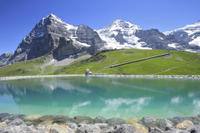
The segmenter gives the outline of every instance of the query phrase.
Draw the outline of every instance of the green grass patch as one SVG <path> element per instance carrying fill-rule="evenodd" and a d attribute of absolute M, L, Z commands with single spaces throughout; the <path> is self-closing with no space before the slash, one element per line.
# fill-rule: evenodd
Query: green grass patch
<path fill-rule="evenodd" d="M 40 57 L 35 59 L 22 62 L 20 62 L 13 64 L 0 68 L 0 77 L 7 76 L 19 76 L 32 75 L 36 75 L 41 74 L 41 70 L 40 66 L 45 62 L 46 58 L 44 57 Z"/>
<path fill-rule="evenodd" d="M 0 69 L 0 76 L 28 75 L 49 74 L 84 74 L 88 67 L 94 74 L 124 74 L 128 75 L 132 74 L 139 75 L 147 75 L 151 74 L 162 75 L 200 75 L 200 55 L 197 53 L 186 52 L 180 51 L 158 50 L 149 50 L 129 49 L 126 50 L 120 50 L 104 51 L 99 53 L 94 56 L 87 58 L 80 59 L 68 65 L 64 66 L 57 66 L 57 67 L 53 65 L 45 66 L 43 70 L 41 70 L 42 64 L 49 61 L 45 57 L 41 57 L 36 59 L 18 63 L 1 68 Z M 170 53 L 172 54 L 169 56 L 161 57 L 143 61 L 125 65 L 119 67 L 113 68 L 108 68 L 112 65 L 115 65 L 126 62 L 163 54 Z"/>
<path fill-rule="evenodd" d="M 199 75 L 200 73 L 200 55 L 196 53 L 186 52 L 180 51 L 158 50 L 143 50 L 133 49 L 130 49 L 126 50 L 118 50 L 114 51 L 102 52 L 88 59 L 75 62 L 67 66 L 62 67 L 55 71 L 54 74 L 83 74 L 88 67 L 93 73 L 98 74 L 125 74 L 127 75 L 132 74 L 141 75 L 139 74 L 146 75 L 150 74 L 169 75 Z M 157 55 L 168 53 L 169 51 L 171 54 L 170 56 L 162 57 L 134 63 L 125 65 L 119 67 L 113 68 L 109 68 L 109 66 L 140 59 Z"/>

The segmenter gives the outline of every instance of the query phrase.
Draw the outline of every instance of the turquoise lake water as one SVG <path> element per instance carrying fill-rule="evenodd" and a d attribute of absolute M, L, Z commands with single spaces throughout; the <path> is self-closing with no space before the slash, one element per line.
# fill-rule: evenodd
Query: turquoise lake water
<path fill-rule="evenodd" d="M 200 114 L 200 80 L 176 79 L 153 79 L 131 78 L 117 78 L 95 77 L 68 77 L 64 78 L 51 78 L 29 79 L 25 79 L 5 81 L 0 81 L 0 113 L 6 113 L 39 114 L 43 115 L 52 114 L 72 116 L 82 115 L 91 117 L 102 116 L 108 118 L 112 117 L 131 118 L 140 118 L 144 116 L 166 117 L 183 116 L 191 116 Z"/>

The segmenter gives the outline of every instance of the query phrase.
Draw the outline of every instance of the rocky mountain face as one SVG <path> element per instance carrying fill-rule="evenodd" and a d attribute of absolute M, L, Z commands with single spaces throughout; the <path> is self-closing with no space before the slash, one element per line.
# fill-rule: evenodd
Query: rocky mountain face
<path fill-rule="evenodd" d="M 1 55 L 0 58 L 0 67 L 3 66 L 10 64 L 8 63 L 10 58 L 12 57 L 14 53 L 5 53 Z"/>
<path fill-rule="evenodd" d="M 138 26 L 129 22 L 121 20 L 116 20 L 110 25 L 102 29 L 96 31 L 85 25 L 74 26 L 66 23 L 51 13 L 50 15 L 40 21 L 33 29 L 22 41 L 14 53 L 10 53 L 4 54 L 0 56 L 0 67 L 17 62 L 33 59 L 42 56 L 46 55 L 50 55 L 57 60 L 61 60 L 73 56 L 80 56 L 85 54 L 89 54 L 93 55 L 102 50 L 109 49 L 125 49 L 129 48 L 148 49 L 159 49 L 180 50 L 197 52 L 200 51 L 200 21 L 182 28 L 177 29 L 173 31 L 163 33 L 156 29 L 143 30 Z"/>
<path fill-rule="evenodd" d="M 200 21 L 197 22 L 193 24 L 187 25 L 183 27 L 172 31 L 167 32 L 163 33 L 169 38 L 173 40 L 175 44 L 174 43 L 174 48 L 177 49 L 184 50 L 199 51 L 200 49 Z"/>
<path fill-rule="evenodd" d="M 76 26 L 70 25 L 64 22 L 53 14 L 51 14 L 45 18 L 42 19 L 33 29 L 22 41 L 19 45 L 14 54 L 4 54 L 0 56 L 0 66 L 3 66 L 9 64 L 26 60 L 34 59 L 35 58 L 46 55 L 52 55 L 52 57 L 58 60 L 66 58 L 70 56 L 76 56 L 84 54 L 94 54 L 99 51 L 98 50 L 99 48 L 103 46 L 105 42 L 101 40 L 99 36 L 96 31 L 87 26 L 83 25 Z"/>
<path fill-rule="evenodd" d="M 168 44 L 172 43 L 171 42 L 164 34 L 160 32 L 156 29 L 152 29 L 148 30 L 141 30 L 137 31 L 135 35 L 139 38 L 140 38 L 139 42 L 144 42 L 145 45 L 142 46 L 150 48 L 155 49 L 170 49 L 172 48 L 168 47 Z"/>

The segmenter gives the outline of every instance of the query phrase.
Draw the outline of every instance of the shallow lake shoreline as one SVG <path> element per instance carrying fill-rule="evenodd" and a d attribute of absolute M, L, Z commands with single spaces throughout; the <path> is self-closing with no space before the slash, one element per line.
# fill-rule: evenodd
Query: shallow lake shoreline
<path fill-rule="evenodd" d="M 47 133 L 45 132 L 52 133 L 200 133 L 200 115 L 192 117 L 180 117 L 166 118 L 144 117 L 140 120 L 134 119 L 126 119 L 126 120 L 119 118 L 111 118 L 107 119 L 101 116 L 95 118 L 91 118 L 87 116 L 79 116 L 71 117 L 59 115 L 47 115 L 43 116 L 37 115 L 10 114 L 6 113 L 0 113 L 0 132 L 5 132 L 10 133 L 14 131 L 16 133 L 26 132 L 31 133 Z"/>
<path fill-rule="evenodd" d="M 106 75 L 102 74 L 103 75 L 98 74 L 100 75 L 89 75 L 89 77 L 112 77 L 110 78 L 117 77 L 134 78 L 147 78 L 152 79 L 150 78 L 155 79 L 163 79 L 161 78 L 165 79 L 169 78 L 170 80 L 170 78 L 175 79 L 193 79 L 200 80 L 200 75 L 110 75 L 104 74 Z M 41 75 L 25 76 L 14 76 L 0 77 L 0 80 L 12 80 L 23 79 L 40 78 L 51 78 L 68 77 L 85 77 L 85 75 L 83 74 L 70 74 L 66 75 Z"/>

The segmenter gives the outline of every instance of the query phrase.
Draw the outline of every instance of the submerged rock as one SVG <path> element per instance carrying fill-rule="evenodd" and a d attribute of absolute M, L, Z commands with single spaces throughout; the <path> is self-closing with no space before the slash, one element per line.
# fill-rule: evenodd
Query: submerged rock
<path fill-rule="evenodd" d="M 39 117 L 43 117 L 40 115 L 28 115 L 24 118 L 25 122 L 27 120 L 31 121 L 41 118 Z"/>
<path fill-rule="evenodd" d="M 94 123 L 94 121 L 91 117 L 85 116 L 77 116 L 73 118 L 72 121 L 76 123 L 80 123 L 89 124 Z"/>
<path fill-rule="evenodd" d="M 67 122 L 70 122 L 71 120 L 72 119 L 66 116 L 59 115 L 54 117 L 53 116 L 52 123 L 56 123 L 61 124 L 62 123 L 63 124 Z"/>
<path fill-rule="evenodd" d="M 141 121 L 142 123 L 143 124 L 148 127 L 155 127 L 157 123 L 157 119 L 153 117 L 143 117 Z"/>
<path fill-rule="evenodd" d="M 118 118 L 111 118 L 106 121 L 106 122 L 111 125 L 116 125 L 125 124 L 126 123 L 125 120 Z"/>
<path fill-rule="evenodd" d="M 94 120 L 95 123 L 106 123 L 106 119 L 105 118 L 101 116 L 97 116 Z"/>
<path fill-rule="evenodd" d="M 37 118 L 39 119 L 32 120 L 32 121 L 34 125 L 45 124 L 52 124 L 53 122 L 53 118 L 55 117 L 50 115 L 46 115 L 44 116 Z"/>

